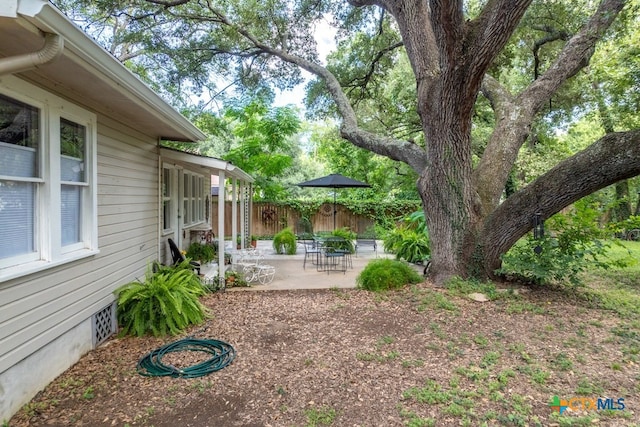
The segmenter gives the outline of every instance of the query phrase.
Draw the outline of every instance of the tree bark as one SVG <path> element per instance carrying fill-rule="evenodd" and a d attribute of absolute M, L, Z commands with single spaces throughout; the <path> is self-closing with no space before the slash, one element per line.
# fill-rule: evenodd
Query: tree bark
<path fill-rule="evenodd" d="M 485 221 L 480 242 L 481 246 L 482 262 L 485 266 L 485 273 L 490 276 L 501 264 L 500 258 L 516 241 L 530 230 L 534 214 L 541 213 L 542 219 L 546 219 L 581 198 L 614 183 L 640 174 L 640 130 L 608 134 L 581 152 L 561 162 L 545 174 L 503 202 Z"/>
<path fill-rule="evenodd" d="M 625 0 L 604 0 L 594 14 L 567 43 L 556 60 L 543 75 L 533 82 L 521 93 L 514 97 L 505 97 L 506 91 L 496 89 L 497 81 L 484 79 L 483 93 L 495 104 L 500 106 L 496 111 L 496 125 L 479 164 L 474 173 L 474 181 L 481 200 L 483 213 L 487 215 L 498 206 L 509 174 L 517 158 L 520 149 L 529 134 L 534 117 L 563 83 L 587 65 L 595 46 L 609 27 L 625 4 Z"/>
<path fill-rule="evenodd" d="M 531 228 L 531 216 L 538 211 L 546 218 L 581 197 L 625 177 L 640 173 L 638 166 L 637 132 L 608 135 L 583 152 L 563 162 L 526 188 L 512 195 L 500 205 L 507 180 L 536 115 L 563 83 L 587 65 L 595 46 L 625 4 L 625 0 L 603 0 L 594 14 L 566 44 L 555 62 L 520 94 L 510 94 L 486 73 L 513 33 L 532 0 L 487 0 L 477 18 L 465 20 L 462 0 L 347 0 L 356 7 L 379 6 L 395 17 L 416 80 L 417 108 L 426 140 L 426 147 L 365 131 L 359 125 L 355 112 L 338 80 L 328 69 L 308 59 L 304 53 L 292 54 L 284 42 L 271 45 L 256 38 L 248 27 L 239 27 L 220 11 L 209 6 L 217 24 L 226 26 L 239 34 L 252 46 L 250 55 L 272 55 L 306 70 L 322 79 L 333 99 L 342 118 L 341 136 L 356 146 L 410 165 L 419 175 L 418 188 L 421 195 L 432 247 L 432 280 L 439 285 L 454 275 L 491 274 L 499 264 L 500 255 Z M 495 110 L 496 126 L 477 167 L 473 168 L 470 136 L 473 111 L 480 86 Z M 169 7 L 187 0 L 146 0 Z"/>

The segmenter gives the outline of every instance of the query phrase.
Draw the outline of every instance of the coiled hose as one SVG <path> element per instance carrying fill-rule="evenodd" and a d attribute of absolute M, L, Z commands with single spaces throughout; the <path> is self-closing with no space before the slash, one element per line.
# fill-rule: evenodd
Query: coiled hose
<path fill-rule="evenodd" d="M 231 363 L 235 357 L 235 350 L 231 345 L 223 341 L 208 339 L 199 339 L 188 337 L 163 346 L 145 355 L 137 364 L 137 371 L 140 375 L 147 376 L 166 376 L 188 378 L 200 377 L 221 369 L 225 367 Z M 182 351 L 196 351 L 208 353 L 212 355 L 212 357 L 195 365 L 179 369 L 174 366 L 162 363 L 162 358 L 167 354 Z"/>

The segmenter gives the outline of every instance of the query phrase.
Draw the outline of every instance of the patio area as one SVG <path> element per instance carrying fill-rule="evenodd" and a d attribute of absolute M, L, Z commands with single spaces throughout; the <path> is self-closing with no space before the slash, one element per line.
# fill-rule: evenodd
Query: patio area
<path fill-rule="evenodd" d="M 231 292 L 243 291 L 281 290 L 304 289 L 356 288 L 356 278 L 369 261 L 376 259 L 376 253 L 371 246 L 364 247 L 352 256 L 353 268 L 347 268 L 346 272 L 338 271 L 327 272 L 323 271 L 317 271 L 316 266 L 307 260 L 306 269 L 303 269 L 304 249 L 300 244 L 296 255 L 280 255 L 275 253 L 271 240 L 259 240 L 256 247 L 264 255 L 263 263 L 275 266 L 275 274 L 272 282 L 265 285 L 257 283 L 252 283 L 251 287 L 237 287 L 226 289 Z M 392 254 L 383 253 L 382 241 L 378 241 L 377 258 L 394 258 Z"/>

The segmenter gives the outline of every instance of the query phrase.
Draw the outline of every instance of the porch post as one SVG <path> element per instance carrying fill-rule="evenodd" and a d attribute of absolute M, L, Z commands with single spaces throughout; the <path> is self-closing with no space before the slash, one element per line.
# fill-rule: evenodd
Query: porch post
<path fill-rule="evenodd" d="M 232 243 L 232 248 L 236 248 L 237 243 L 236 239 L 238 234 L 238 223 L 237 218 L 238 214 L 237 203 L 237 178 L 232 178 L 231 183 L 232 181 L 232 237 L 231 235 Z"/>
<path fill-rule="evenodd" d="M 225 256 L 224 240 L 225 232 L 224 226 L 225 220 L 225 172 L 219 169 L 218 174 L 219 179 L 218 186 L 218 226 L 217 230 L 218 242 L 218 270 L 219 285 L 223 285 L 225 278 L 225 266 L 224 262 Z"/>
<path fill-rule="evenodd" d="M 240 237 L 242 244 L 242 249 L 247 248 L 247 225 L 245 219 L 244 193 L 244 182 L 240 181 L 238 192 L 238 200 L 240 204 Z"/>

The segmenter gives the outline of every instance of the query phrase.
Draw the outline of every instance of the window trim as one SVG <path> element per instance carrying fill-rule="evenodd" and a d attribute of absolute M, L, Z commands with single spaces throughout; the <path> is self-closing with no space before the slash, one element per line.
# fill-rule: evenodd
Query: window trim
<path fill-rule="evenodd" d="M 38 178 L 20 178 L 0 175 L 0 179 L 36 183 L 36 201 L 34 225 L 34 234 L 36 242 L 36 251 L 32 254 L 25 254 L 27 259 L 20 255 L 0 260 L 0 283 L 11 279 L 20 277 L 94 255 L 99 253 L 98 243 L 97 174 L 97 116 L 93 113 L 45 90 L 12 76 L 3 76 L 0 80 L 0 93 L 37 108 L 40 115 L 41 134 L 38 149 L 39 167 Z M 81 208 L 81 242 L 63 247 L 61 239 L 61 188 L 64 183 L 61 179 L 60 162 L 60 118 L 73 121 L 86 127 L 87 142 L 86 148 L 84 193 Z"/>
<path fill-rule="evenodd" d="M 179 182 L 177 174 L 177 168 L 173 165 L 163 162 L 162 165 L 161 186 L 162 186 L 160 191 L 162 215 L 161 219 L 162 221 L 161 225 L 162 235 L 168 235 L 174 233 L 178 224 L 175 223 L 178 219 L 178 214 L 176 210 L 179 206 L 179 199 L 177 190 L 179 186 Z M 163 228 L 166 221 L 165 217 L 166 213 L 164 208 L 167 200 L 169 203 L 169 228 Z M 164 195 L 165 175 L 165 171 L 167 171 L 169 176 L 169 182 L 168 195 Z"/>
<path fill-rule="evenodd" d="M 183 221 L 183 228 L 188 229 L 201 224 L 205 222 L 204 201 L 205 196 L 204 189 L 205 176 L 187 169 L 182 170 L 182 185 L 183 193 L 182 197 Z"/>

